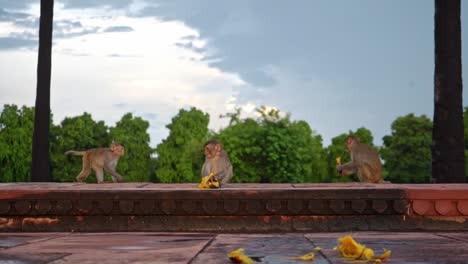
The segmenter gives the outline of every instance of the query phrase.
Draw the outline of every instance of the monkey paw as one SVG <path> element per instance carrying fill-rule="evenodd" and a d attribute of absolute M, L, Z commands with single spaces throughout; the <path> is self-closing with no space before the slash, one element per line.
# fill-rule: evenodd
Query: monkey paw
<path fill-rule="evenodd" d="M 79 183 L 83 183 L 84 182 L 83 179 L 82 179 L 78 177 L 76 177 L 76 181 Z"/>

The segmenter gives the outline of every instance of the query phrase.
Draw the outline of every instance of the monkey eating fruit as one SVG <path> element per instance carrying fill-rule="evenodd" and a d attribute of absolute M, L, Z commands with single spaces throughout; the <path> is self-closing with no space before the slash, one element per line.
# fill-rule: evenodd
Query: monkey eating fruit
<path fill-rule="evenodd" d="M 217 140 L 213 139 L 206 142 L 204 149 L 205 157 L 205 161 L 202 167 L 202 177 L 213 174 L 213 176 L 221 185 L 229 182 L 233 176 L 232 165 L 229 159 L 227 152 L 222 148 L 221 143 Z"/>
<path fill-rule="evenodd" d="M 337 159 L 337 164 L 336 168 L 341 176 L 348 175 L 356 172 L 360 182 L 377 183 L 384 183 L 382 175 L 382 165 L 379 156 L 378 152 L 369 146 L 365 144 L 360 142 L 358 138 L 350 134 L 345 140 L 345 149 L 349 152 L 351 157 L 351 161 L 345 164 L 341 165 L 341 159 Z"/>

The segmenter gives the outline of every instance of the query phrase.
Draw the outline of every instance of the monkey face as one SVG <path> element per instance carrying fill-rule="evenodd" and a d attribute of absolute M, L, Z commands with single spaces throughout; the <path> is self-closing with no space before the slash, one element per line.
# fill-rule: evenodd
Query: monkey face
<path fill-rule="evenodd" d="M 124 147 L 121 145 L 113 144 L 111 147 L 111 149 L 114 154 L 114 155 L 122 157 L 123 155 L 124 157 Z"/>
<path fill-rule="evenodd" d="M 214 145 L 212 144 L 208 144 L 210 145 L 206 145 L 204 151 L 204 155 L 205 153 L 206 158 L 210 159 L 214 157 L 215 152 L 214 149 Z"/>
<path fill-rule="evenodd" d="M 206 158 L 211 159 L 215 157 L 219 152 L 221 149 L 221 145 L 217 144 L 209 144 L 205 146 L 204 153 L 206 157 Z"/>
<path fill-rule="evenodd" d="M 345 140 L 345 150 L 349 152 L 351 151 L 352 147 L 352 146 L 354 143 L 354 138 L 350 136 L 348 136 Z"/>

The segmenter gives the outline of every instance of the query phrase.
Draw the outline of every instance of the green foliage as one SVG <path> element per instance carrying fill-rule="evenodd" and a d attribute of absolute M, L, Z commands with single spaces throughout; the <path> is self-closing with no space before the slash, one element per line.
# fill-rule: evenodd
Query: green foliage
<path fill-rule="evenodd" d="M 166 183 L 191 182 L 198 182 L 200 179 L 201 167 L 204 159 L 203 152 L 203 145 L 207 139 L 209 115 L 193 107 L 189 111 L 181 109 L 177 115 L 173 118 L 171 123 L 166 126 L 169 130 L 169 136 L 158 145 L 156 149 L 157 156 L 156 165 L 156 176 L 160 182 Z"/>
<path fill-rule="evenodd" d="M 326 152 L 328 179 L 324 179 L 323 183 L 324 182 L 343 182 L 358 181 L 357 176 L 354 174 L 341 177 L 336 170 L 336 158 L 341 156 L 342 163 L 350 162 L 350 157 L 349 153 L 345 149 L 345 138 L 349 135 L 354 135 L 359 138 L 360 142 L 373 146 L 373 137 L 371 131 L 363 127 L 360 127 L 355 132 L 351 131 L 347 134 L 343 133 L 336 137 L 332 138 L 332 144 L 326 148 Z"/>
<path fill-rule="evenodd" d="M 112 128 L 108 128 L 103 121 L 94 121 L 89 113 L 79 116 L 66 118 L 57 126 L 51 122 L 50 135 L 52 177 L 56 181 L 67 182 L 74 181 L 81 169 L 81 157 L 63 155 L 66 150 L 81 150 L 109 146 L 112 140 L 124 143 L 126 150 L 125 156 L 120 159 L 117 169 L 124 177 L 125 181 L 148 181 L 169 183 L 184 182 L 199 182 L 201 169 L 204 160 L 203 145 L 208 138 L 217 138 L 222 142 L 229 155 L 234 168 L 234 182 L 296 183 L 309 182 L 343 182 L 357 180 L 355 176 L 339 177 L 336 171 L 336 157 L 342 157 L 342 163 L 348 162 L 350 158 L 344 147 L 344 139 L 349 134 L 355 134 L 362 142 L 373 146 L 372 132 L 364 127 L 333 138 L 331 145 L 324 149 L 321 136 L 316 134 L 305 121 L 292 121 L 277 110 L 268 110 L 263 107 L 257 110 L 259 118 L 240 119 L 240 109 L 222 116 L 229 118 L 229 125 L 217 133 L 208 130 L 209 115 L 195 108 L 180 111 L 167 126 L 170 135 L 156 148 L 157 156 L 151 157 L 154 151 L 149 145 L 150 139 L 147 131 L 150 125 L 147 121 L 128 113 Z M 432 121 L 425 116 L 409 115 L 397 118 L 392 124 L 392 133 L 383 138 L 384 144 L 379 150 L 384 161 L 384 174 L 387 180 L 397 183 L 420 183 L 429 182 L 431 165 L 431 149 Z M 29 181 L 34 121 L 34 108 L 24 106 L 20 108 L 15 105 L 4 105 L 0 115 L 0 182 L 10 182 Z M 464 109 L 466 173 L 468 180 L 468 106 Z M 95 176 L 88 177 L 88 182 L 95 182 Z"/>
<path fill-rule="evenodd" d="M 432 123 L 430 119 L 423 115 L 417 118 L 413 113 L 405 116 L 397 118 L 391 125 L 392 130 L 391 135 L 383 137 L 384 145 L 381 150 L 381 155 L 385 162 L 384 167 L 388 173 L 388 178 L 391 182 L 408 183 L 426 183 L 430 181 L 431 175 L 431 155 L 432 133 Z"/>
<path fill-rule="evenodd" d="M 124 181 L 131 182 L 146 182 L 150 181 L 152 169 L 151 158 L 153 151 L 149 144 L 150 140 L 150 135 L 146 132 L 149 127 L 148 122 L 139 117 L 133 117 L 132 113 L 127 113 L 117 122 L 115 127 L 110 128 L 110 136 L 113 141 L 123 143 L 125 147 L 125 155 L 120 159 L 116 170 L 124 177 Z"/>
<path fill-rule="evenodd" d="M 262 140 L 263 129 L 254 119 L 246 119 L 244 120 L 239 120 L 221 131 L 217 137 L 222 143 L 230 158 L 233 168 L 234 176 L 231 182 L 260 182 L 262 179 L 262 175 L 266 174 L 265 162 L 261 157 L 263 152 L 261 139 Z"/>
<path fill-rule="evenodd" d="M 81 151 L 93 148 L 108 147 L 110 144 L 110 140 L 107 127 L 102 120 L 97 122 L 93 120 L 91 115 L 85 112 L 83 115 L 74 117 L 68 117 L 63 120 L 59 126 L 53 126 L 51 130 L 51 157 L 52 163 L 51 170 L 54 181 L 65 182 L 75 181 L 75 178 L 81 170 L 82 164 L 82 157 L 64 155 L 65 151 L 72 150 Z M 93 174 L 87 178 L 87 182 L 97 182 Z"/>
<path fill-rule="evenodd" d="M 32 140 L 34 124 L 34 108 L 24 106 L 20 109 L 15 105 L 4 105 L 0 117 L 0 182 L 21 182 L 30 181 L 30 172 L 32 152 Z"/>
<path fill-rule="evenodd" d="M 323 153 L 322 140 L 320 136 L 314 134 L 307 123 L 303 121 L 291 122 L 288 116 L 281 118 L 278 110 L 267 111 L 264 107 L 257 110 L 261 115 L 261 119 L 255 120 L 250 118 L 242 120 L 238 118 L 230 121 L 231 125 L 221 131 L 218 136 L 229 155 L 233 165 L 234 175 L 233 182 L 293 183 L 298 182 L 318 182 L 325 171 L 325 164 L 322 157 Z M 239 117 L 235 114 L 230 116 Z"/>

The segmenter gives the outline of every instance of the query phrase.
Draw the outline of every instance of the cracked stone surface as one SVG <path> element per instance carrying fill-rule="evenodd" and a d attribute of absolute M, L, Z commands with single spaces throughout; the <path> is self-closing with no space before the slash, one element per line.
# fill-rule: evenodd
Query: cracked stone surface
<path fill-rule="evenodd" d="M 226 254 L 238 248 L 244 248 L 246 254 L 252 257 L 259 263 L 307 263 L 302 261 L 286 260 L 286 258 L 302 255 L 312 251 L 316 252 L 316 260 L 312 263 L 365 263 L 363 262 L 351 262 L 340 257 L 333 248 L 337 243 L 336 238 L 349 234 L 353 236 L 358 242 L 374 249 L 377 255 L 382 252 L 382 247 L 392 250 L 392 256 L 382 263 L 468 263 L 468 232 L 363 232 L 341 233 L 275 233 L 253 234 L 236 233 L 232 234 L 224 233 L 220 234 L 210 233 L 174 233 L 136 232 L 134 233 L 0 233 L 0 264 L 60 263 L 230 263 Z M 314 251 L 314 247 L 321 247 L 322 251 Z"/>

